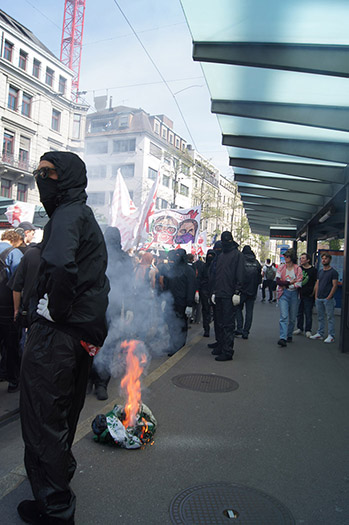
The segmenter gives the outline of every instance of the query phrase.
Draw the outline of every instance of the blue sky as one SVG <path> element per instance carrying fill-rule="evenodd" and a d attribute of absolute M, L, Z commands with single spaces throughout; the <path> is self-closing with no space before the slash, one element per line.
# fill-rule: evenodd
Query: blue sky
<path fill-rule="evenodd" d="M 166 114 L 174 123 L 174 129 L 197 148 L 199 152 L 212 161 L 226 176 L 231 173 L 228 163 L 228 155 L 225 147 L 221 146 L 221 132 L 215 115 L 210 113 L 210 97 L 200 65 L 193 61 L 191 36 L 179 0 L 117 0 L 118 4 L 174 94 L 184 116 L 185 124 L 176 105 L 175 101 L 125 19 L 114 0 L 86 0 L 86 6 L 80 81 L 80 91 L 88 91 L 84 98 L 93 106 L 93 97 L 107 94 L 112 97 L 113 106 L 121 104 L 144 109 L 151 114 Z M 0 8 L 26 26 L 59 58 L 63 22 L 64 0 L 2 0 Z"/>

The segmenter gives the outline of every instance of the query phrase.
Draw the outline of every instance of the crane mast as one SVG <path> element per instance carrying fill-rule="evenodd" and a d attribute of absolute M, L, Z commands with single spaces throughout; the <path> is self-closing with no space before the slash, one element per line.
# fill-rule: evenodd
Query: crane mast
<path fill-rule="evenodd" d="M 62 35 L 60 60 L 72 70 L 74 74 L 72 82 L 72 99 L 78 102 L 79 90 L 80 68 L 81 63 L 82 45 L 84 22 L 86 0 L 65 0 L 64 15 Z"/>

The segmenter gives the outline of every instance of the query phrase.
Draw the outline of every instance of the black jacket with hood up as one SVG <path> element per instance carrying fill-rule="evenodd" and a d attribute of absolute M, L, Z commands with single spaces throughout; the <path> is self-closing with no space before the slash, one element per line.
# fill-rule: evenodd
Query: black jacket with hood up
<path fill-rule="evenodd" d="M 195 294 L 196 286 L 195 271 L 186 263 L 186 253 L 184 249 L 179 249 L 169 251 L 169 259 L 168 268 L 164 280 L 164 289 L 170 291 L 174 299 L 174 304 L 181 307 L 193 306 Z"/>
<path fill-rule="evenodd" d="M 108 302 L 109 282 L 106 276 L 107 253 L 103 235 L 90 208 L 86 205 L 87 195 L 85 191 L 87 181 L 85 163 L 76 155 L 69 152 L 48 152 L 40 158 L 54 163 L 58 175 L 57 188 L 57 196 L 54 209 L 50 214 L 50 219 L 44 228 L 38 286 L 36 299 L 42 298 L 46 292 L 49 299 L 48 306 L 50 314 L 56 324 L 57 329 L 97 346 L 102 346 L 107 334 L 106 313 Z M 37 314 L 35 320 L 46 323 L 50 322 Z M 40 198 L 43 203 L 42 193 L 39 186 Z"/>
<path fill-rule="evenodd" d="M 213 292 L 217 298 L 230 298 L 237 292 L 241 292 L 244 279 L 244 263 L 242 255 L 238 248 L 238 244 L 232 239 L 231 234 L 229 240 L 225 243 L 223 240 L 226 232 L 223 232 L 222 239 L 223 248 L 222 252 L 218 257 L 216 261 L 216 269 Z"/>

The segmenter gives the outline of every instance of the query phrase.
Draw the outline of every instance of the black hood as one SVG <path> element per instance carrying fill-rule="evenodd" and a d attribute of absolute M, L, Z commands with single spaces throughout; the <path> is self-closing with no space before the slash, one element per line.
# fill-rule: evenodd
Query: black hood
<path fill-rule="evenodd" d="M 207 251 L 206 258 L 206 262 L 205 264 L 209 266 L 213 260 L 216 256 L 216 252 L 214 250 L 210 249 Z"/>
<path fill-rule="evenodd" d="M 121 250 L 121 237 L 120 230 L 116 227 L 107 227 L 104 234 L 105 241 L 108 249 L 111 248 L 118 250 Z"/>
<path fill-rule="evenodd" d="M 220 254 L 222 250 L 222 241 L 218 240 L 220 241 L 216 241 L 214 245 L 213 249 L 218 256 L 219 252 Z"/>
<path fill-rule="evenodd" d="M 179 249 L 175 250 L 170 250 L 168 254 L 168 259 L 175 264 L 186 263 L 186 251 L 183 249 Z"/>
<path fill-rule="evenodd" d="M 248 255 L 253 255 L 251 256 L 255 257 L 255 255 L 250 246 L 249 245 L 245 245 L 243 248 L 242 252 L 245 256 Z"/>
<path fill-rule="evenodd" d="M 221 235 L 222 249 L 224 253 L 229 252 L 233 249 L 237 248 L 239 246 L 238 245 L 233 239 L 231 232 L 227 231 L 224 231 Z"/>
<path fill-rule="evenodd" d="M 53 151 L 55 152 L 47 152 L 39 159 L 48 161 L 54 164 L 58 175 L 57 188 L 57 204 L 58 206 L 63 203 L 81 200 L 86 202 L 87 196 L 85 189 L 87 185 L 86 167 L 84 162 L 76 154 L 69 152 Z"/>

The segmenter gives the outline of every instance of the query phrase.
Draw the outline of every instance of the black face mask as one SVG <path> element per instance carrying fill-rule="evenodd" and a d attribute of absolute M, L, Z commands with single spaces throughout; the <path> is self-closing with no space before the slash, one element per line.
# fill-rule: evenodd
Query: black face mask
<path fill-rule="evenodd" d="M 49 217 L 51 217 L 56 208 L 58 204 L 58 191 L 57 180 L 49 178 L 44 178 L 38 177 L 36 180 L 40 196 L 40 200 L 42 203 Z"/>

